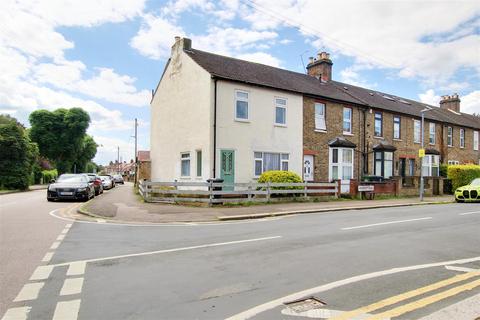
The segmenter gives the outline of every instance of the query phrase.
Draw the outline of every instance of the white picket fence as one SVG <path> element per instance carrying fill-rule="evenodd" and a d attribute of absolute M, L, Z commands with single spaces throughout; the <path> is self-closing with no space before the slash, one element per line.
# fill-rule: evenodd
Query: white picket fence
<path fill-rule="evenodd" d="M 283 200 L 288 197 L 295 198 L 302 197 L 306 199 L 317 196 L 330 196 L 338 198 L 340 194 L 340 188 L 338 183 L 261 183 L 238 183 L 232 184 L 208 182 L 153 182 L 144 180 L 139 185 L 139 191 L 141 195 L 146 202 L 168 202 L 172 203 L 183 202 L 202 202 L 210 204 L 221 203 L 260 202 L 269 202 Z"/>

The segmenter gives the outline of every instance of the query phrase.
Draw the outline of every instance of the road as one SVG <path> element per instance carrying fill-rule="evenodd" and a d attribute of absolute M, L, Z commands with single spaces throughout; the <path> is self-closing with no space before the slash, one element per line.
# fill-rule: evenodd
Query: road
<path fill-rule="evenodd" d="M 466 320 L 480 315 L 480 204 L 449 204 L 302 215 L 256 221 L 205 224 L 146 226 L 75 222 L 58 219 L 49 214 L 53 210 L 67 210 L 72 203 L 49 204 L 33 191 L 28 204 L 16 205 L 2 206 L 2 232 L 7 229 L 7 235 L 2 237 L 1 264 L 13 273 L 25 263 L 29 266 L 7 291 L 11 302 L 4 319 L 13 319 L 14 314 L 29 319 L 309 319 L 313 318 L 364 319 L 370 318 L 419 319 L 433 313 L 432 319 L 449 319 L 448 314 L 452 309 L 461 310 Z M 2 196 L 1 201 L 18 201 L 18 195 Z M 45 240 L 31 241 L 30 234 L 42 234 Z M 312 300 L 289 303 L 313 295 L 318 302 Z M 48 262 L 41 261 L 47 252 L 53 253 Z M 7 252 L 21 250 L 13 260 Z"/>

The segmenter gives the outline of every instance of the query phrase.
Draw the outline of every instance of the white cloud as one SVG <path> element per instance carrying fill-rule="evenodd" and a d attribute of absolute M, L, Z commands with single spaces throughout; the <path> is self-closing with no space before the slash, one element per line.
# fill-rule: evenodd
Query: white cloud
<path fill-rule="evenodd" d="M 378 86 L 375 82 L 374 84 L 369 83 L 362 78 L 361 73 L 357 72 L 357 68 L 353 67 L 349 67 L 340 71 L 340 75 L 341 81 L 351 85 L 370 88 L 374 88 Z"/>
<path fill-rule="evenodd" d="M 474 91 L 473 91 L 468 94 L 461 97 L 461 111 L 467 113 L 473 113 L 480 114 L 480 90 L 476 90 Z"/>
<path fill-rule="evenodd" d="M 421 102 L 434 106 L 439 106 L 439 102 L 441 99 L 440 95 L 437 95 L 433 89 L 430 89 L 425 92 L 418 95 L 420 99 Z"/>
<path fill-rule="evenodd" d="M 134 141 L 128 137 L 125 137 L 125 139 L 108 137 L 100 135 L 93 135 L 94 139 L 97 143 L 99 145 L 97 149 L 97 155 L 94 160 L 95 163 L 107 165 L 111 161 L 117 160 L 117 147 L 119 148 L 120 154 L 120 158 L 124 161 L 128 162 L 132 159 L 134 159 Z"/>
<path fill-rule="evenodd" d="M 254 52 L 256 53 L 251 53 L 241 54 L 236 57 L 243 60 L 245 60 L 260 63 L 268 65 L 275 67 L 280 67 L 281 65 L 281 61 L 277 58 L 267 53 L 261 52 Z"/>
<path fill-rule="evenodd" d="M 135 36 L 131 40 L 130 45 L 137 50 L 143 55 L 153 59 L 164 59 L 170 56 L 170 51 L 174 41 L 174 36 L 183 36 L 185 33 L 182 28 L 175 25 L 166 19 L 149 14 L 144 16 L 144 20 L 141 28 Z"/>
<path fill-rule="evenodd" d="M 442 1 L 364 1 L 342 0 L 329 2 L 328 9 L 323 2 L 311 0 L 266 0 L 256 4 L 257 10 L 246 7 L 247 13 L 242 17 L 258 30 L 275 30 L 280 27 L 296 25 L 316 48 L 326 47 L 331 51 L 354 57 L 357 63 L 367 63 L 379 68 L 389 68 L 398 69 L 399 76 L 409 78 L 417 77 L 423 79 L 428 84 L 446 84 L 459 69 L 470 68 L 476 70 L 477 78 L 480 71 L 480 59 L 478 59 L 478 45 L 480 37 L 475 26 L 479 24 L 480 2 L 471 0 L 446 2 Z M 328 13 L 319 17 L 318 12 L 325 12 L 326 8 Z"/>

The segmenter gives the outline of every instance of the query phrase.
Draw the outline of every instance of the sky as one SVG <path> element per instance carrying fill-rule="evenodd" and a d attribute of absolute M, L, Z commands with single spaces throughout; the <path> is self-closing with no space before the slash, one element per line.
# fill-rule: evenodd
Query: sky
<path fill-rule="evenodd" d="M 87 111 L 92 119 L 88 132 L 100 146 L 94 161 L 103 165 L 117 158 L 117 146 L 124 161 L 134 158 L 134 119 L 138 119 L 138 150 L 149 150 L 151 90 L 156 87 L 176 36 L 190 37 L 194 48 L 304 73 L 303 65 L 320 51 L 330 52 L 333 63 L 333 79 L 420 101 L 437 106 L 442 95 L 457 93 L 461 96 L 461 111 L 468 113 L 480 113 L 480 1 L 382 0 L 223 0 L 217 1 L 197 0 L 160 1 L 148 0 L 1 0 L 0 5 L 0 113 L 14 116 L 28 127 L 28 114 L 35 110 L 80 107 Z"/>

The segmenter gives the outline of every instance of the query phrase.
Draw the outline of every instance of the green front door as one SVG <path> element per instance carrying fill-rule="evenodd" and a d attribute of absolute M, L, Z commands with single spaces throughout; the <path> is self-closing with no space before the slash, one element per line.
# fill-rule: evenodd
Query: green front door
<path fill-rule="evenodd" d="M 221 168 L 221 179 L 223 179 L 225 184 L 230 184 L 231 186 L 224 187 L 224 190 L 232 190 L 234 189 L 233 185 L 235 181 L 234 176 L 234 169 L 235 165 L 234 152 L 233 150 L 221 150 L 221 162 L 220 160 Z"/>

